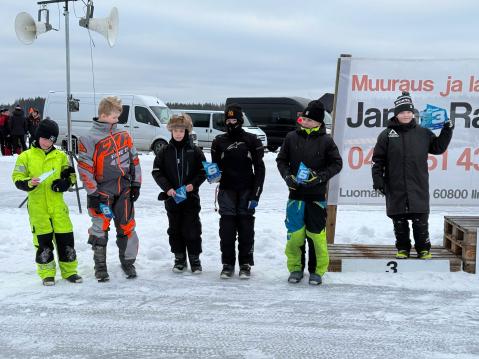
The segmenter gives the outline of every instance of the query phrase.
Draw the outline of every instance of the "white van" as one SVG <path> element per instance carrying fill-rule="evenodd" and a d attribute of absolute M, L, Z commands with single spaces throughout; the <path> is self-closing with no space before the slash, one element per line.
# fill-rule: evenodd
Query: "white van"
<path fill-rule="evenodd" d="M 96 93 L 95 96 L 91 93 L 74 93 L 73 97 L 79 100 L 79 112 L 71 112 L 72 122 L 72 134 L 74 149 L 76 146 L 76 140 L 79 136 L 87 134 L 92 124 L 92 118 L 98 116 L 98 104 L 103 97 L 110 96 L 117 96 L 122 100 L 123 106 L 123 111 L 119 118 L 118 128 L 128 131 L 134 140 L 135 146 L 139 151 L 146 151 L 153 150 L 156 154 L 162 146 L 168 143 L 171 138 L 171 134 L 167 129 L 167 125 L 172 114 L 170 109 L 166 106 L 164 102 L 155 97 L 134 94 Z M 59 137 L 63 146 L 65 145 L 68 134 L 67 125 L 66 102 L 66 96 L 65 92 L 60 92 L 50 91 L 45 103 L 44 113 L 44 117 L 48 116 L 53 120 L 57 122 L 60 130 Z M 196 136 L 192 133 L 194 141 Z"/>
<path fill-rule="evenodd" d="M 216 136 L 226 132 L 224 120 L 224 111 L 204 110 L 174 109 L 171 110 L 175 114 L 187 113 L 192 119 L 194 132 L 196 133 L 199 147 L 210 148 L 213 140 Z M 254 134 L 260 139 L 264 147 L 267 148 L 267 138 L 265 133 L 259 128 L 251 124 L 251 123 L 247 117 L 243 112 L 243 129 L 247 132 Z"/>

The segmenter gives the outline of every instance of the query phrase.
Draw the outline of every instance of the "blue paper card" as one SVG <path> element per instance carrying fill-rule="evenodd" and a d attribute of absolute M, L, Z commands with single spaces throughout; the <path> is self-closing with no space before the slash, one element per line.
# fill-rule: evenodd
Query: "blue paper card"
<path fill-rule="evenodd" d="M 99 207 L 100 207 L 101 212 L 103 213 L 105 217 L 110 218 L 108 219 L 114 218 L 114 215 L 110 207 L 109 206 L 104 204 L 105 203 L 100 203 Z"/>
<path fill-rule="evenodd" d="M 182 186 L 175 190 L 176 194 L 173 198 L 177 204 L 181 203 L 182 201 L 186 200 L 187 197 L 186 186 L 182 185 L 184 186 Z"/>
<path fill-rule="evenodd" d="M 310 171 L 310 169 L 302 162 L 301 161 L 296 177 L 296 181 L 299 183 L 303 183 L 309 179 Z"/>
<path fill-rule="evenodd" d="M 208 182 L 211 183 L 215 183 L 220 181 L 221 177 L 221 173 L 217 164 L 205 161 L 202 161 L 203 166 L 205 170 Z"/>
<path fill-rule="evenodd" d="M 449 120 L 447 110 L 433 105 L 427 104 L 426 109 L 420 112 L 420 122 L 421 126 L 432 130 L 439 129 L 443 128 L 445 122 Z"/>

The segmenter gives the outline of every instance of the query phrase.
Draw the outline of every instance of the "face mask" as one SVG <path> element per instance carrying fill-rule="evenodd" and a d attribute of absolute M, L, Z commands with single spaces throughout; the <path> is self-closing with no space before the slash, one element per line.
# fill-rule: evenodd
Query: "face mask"
<path fill-rule="evenodd" d="M 233 124 L 226 124 L 226 126 L 228 134 L 233 135 L 239 132 L 241 128 L 241 124 L 237 123 Z"/>

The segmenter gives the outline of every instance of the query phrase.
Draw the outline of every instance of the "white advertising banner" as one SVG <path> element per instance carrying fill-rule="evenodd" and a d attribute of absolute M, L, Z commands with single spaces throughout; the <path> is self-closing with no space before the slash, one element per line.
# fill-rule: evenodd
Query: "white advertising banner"
<path fill-rule="evenodd" d="M 447 151 L 443 155 L 429 156 L 430 193 L 431 205 L 462 206 L 479 206 L 479 60 L 382 60 L 341 57 L 336 109 L 334 137 L 343 159 L 343 171 L 330 183 L 329 204 L 385 204 L 384 196 L 372 189 L 371 165 L 373 150 L 379 133 L 387 127 L 388 119 L 393 116 L 394 100 L 404 91 L 410 92 L 415 107 L 417 121 L 431 129 L 438 136 L 440 132 L 440 127 L 445 118 L 449 118 L 456 124 L 452 140 Z"/>

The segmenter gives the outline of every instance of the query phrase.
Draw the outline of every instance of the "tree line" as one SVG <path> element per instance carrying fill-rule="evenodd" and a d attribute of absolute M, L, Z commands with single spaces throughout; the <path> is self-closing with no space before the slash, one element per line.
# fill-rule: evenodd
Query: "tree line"
<path fill-rule="evenodd" d="M 35 97 L 33 98 L 21 98 L 17 99 L 12 103 L 4 104 L 0 104 L 0 108 L 9 108 L 11 111 L 17 105 L 23 108 L 26 114 L 31 107 L 38 109 L 41 114 L 43 114 L 44 107 L 46 98 L 40 97 Z M 167 102 L 166 104 L 169 108 L 174 109 L 204 110 L 224 110 L 225 104 L 220 102 L 219 104 L 210 102 L 200 103 L 193 103 L 171 102 Z"/>

